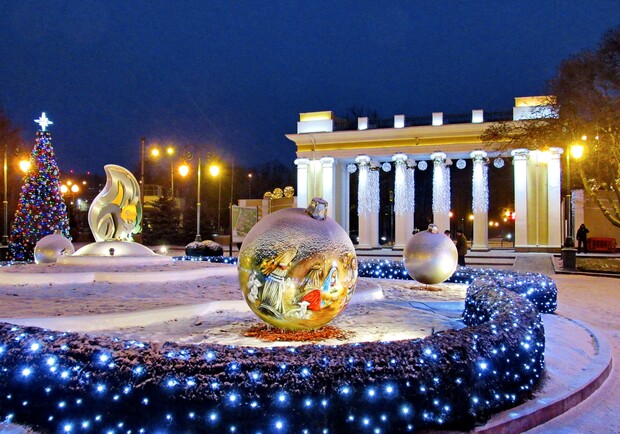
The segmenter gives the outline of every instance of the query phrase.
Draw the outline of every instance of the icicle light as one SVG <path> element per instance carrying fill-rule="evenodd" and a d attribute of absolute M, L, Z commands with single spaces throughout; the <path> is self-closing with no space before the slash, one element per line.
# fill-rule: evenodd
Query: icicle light
<path fill-rule="evenodd" d="M 370 158 L 367 156 L 360 156 L 355 159 L 359 166 L 358 199 L 358 216 L 368 216 L 379 212 L 379 202 L 380 198 L 379 191 L 379 171 L 370 167 Z"/>
<path fill-rule="evenodd" d="M 485 159 L 486 155 L 485 151 L 477 151 L 470 153 L 473 160 L 473 170 L 472 193 L 472 209 L 474 213 L 488 213 L 489 198 L 488 179 L 488 166 Z"/>
<path fill-rule="evenodd" d="M 414 168 L 408 168 L 405 160 L 401 159 L 396 159 L 395 182 L 395 192 L 394 203 L 396 215 L 404 215 L 413 214 L 415 207 Z"/>
<path fill-rule="evenodd" d="M 433 198 L 432 209 L 434 214 L 448 214 L 451 208 L 450 173 L 449 168 L 445 165 L 445 154 L 438 153 L 438 155 L 443 155 L 444 158 L 438 157 L 432 159 L 434 160 L 433 183 Z"/>

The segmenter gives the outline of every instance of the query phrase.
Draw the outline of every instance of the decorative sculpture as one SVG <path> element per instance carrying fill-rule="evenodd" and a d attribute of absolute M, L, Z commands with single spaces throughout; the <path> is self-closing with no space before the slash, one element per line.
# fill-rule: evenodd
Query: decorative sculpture
<path fill-rule="evenodd" d="M 121 241 L 132 241 L 132 234 L 138 234 L 141 230 L 142 209 L 140 201 L 140 187 L 134 176 L 125 168 L 115 165 L 106 165 L 104 168 L 107 179 L 105 187 L 97 196 L 91 204 L 88 215 L 88 220 L 90 228 L 96 241 L 116 240 Z"/>
<path fill-rule="evenodd" d="M 447 236 L 433 231 L 437 227 L 434 225 L 430 225 L 429 230 L 417 233 L 410 238 L 403 252 L 405 267 L 412 278 L 423 284 L 435 284 L 440 283 L 448 279 L 453 274 L 457 267 L 458 253 L 453 241 Z"/>
<path fill-rule="evenodd" d="M 307 210 L 296 208 L 284 209 L 268 215 L 256 224 L 247 235 L 240 250 L 238 270 L 240 285 L 246 301 L 255 314 L 264 321 L 280 329 L 303 330 L 320 328 L 341 313 L 351 299 L 357 279 L 357 262 L 354 248 L 346 232 L 332 219 L 326 217 L 327 201 L 315 197 Z"/>
<path fill-rule="evenodd" d="M 53 234 L 47 235 L 37 242 L 34 249 L 34 260 L 36 264 L 55 263 L 60 256 L 73 254 L 75 250 L 73 245 L 69 239 L 61 235 L 59 231 L 57 231 Z"/>

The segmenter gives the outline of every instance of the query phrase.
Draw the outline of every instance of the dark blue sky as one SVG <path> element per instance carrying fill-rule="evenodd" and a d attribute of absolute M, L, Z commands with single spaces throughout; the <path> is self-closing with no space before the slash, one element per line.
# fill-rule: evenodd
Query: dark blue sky
<path fill-rule="evenodd" d="M 91 0 L 59 1 L 20 0 L 4 2 L 0 19 L 0 105 L 24 133 L 24 138 L 32 145 L 37 126 L 33 121 L 44 110 L 52 121 L 53 143 L 61 169 L 91 170 L 102 173 L 107 162 L 137 168 L 141 135 L 149 142 L 171 142 L 180 146 L 210 143 L 238 164 L 249 165 L 275 159 L 292 165 L 295 147 L 283 135 L 295 132 L 299 112 L 331 110 L 343 115 L 352 105 L 375 110 L 385 119 L 396 114 L 424 115 L 439 110 L 447 114 L 466 113 L 473 109 L 510 110 L 515 96 L 540 95 L 561 60 L 581 50 L 595 46 L 605 31 L 620 24 L 620 4 L 617 0 L 559 1 L 377 1 L 272 1 L 163 1 Z"/>

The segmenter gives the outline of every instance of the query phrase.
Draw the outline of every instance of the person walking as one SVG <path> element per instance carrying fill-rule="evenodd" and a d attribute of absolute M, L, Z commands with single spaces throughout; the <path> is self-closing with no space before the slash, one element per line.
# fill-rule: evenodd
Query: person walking
<path fill-rule="evenodd" d="M 585 224 L 582 223 L 579 228 L 577 232 L 576 236 L 578 243 L 578 253 L 581 253 L 581 249 L 583 245 L 584 254 L 588 254 L 587 245 L 587 235 L 590 231 L 586 228 Z"/>
<path fill-rule="evenodd" d="M 467 239 L 462 231 L 458 230 L 456 233 L 456 237 L 455 241 L 458 255 L 458 265 L 462 266 L 466 266 L 465 260 L 465 256 L 468 251 L 468 243 Z"/>

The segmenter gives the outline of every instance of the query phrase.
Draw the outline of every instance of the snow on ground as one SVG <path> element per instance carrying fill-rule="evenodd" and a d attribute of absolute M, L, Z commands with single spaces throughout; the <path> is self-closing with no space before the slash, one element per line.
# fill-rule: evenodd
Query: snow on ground
<path fill-rule="evenodd" d="M 597 334 L 606 338 L 612 348 L 612 354 L 614 366 L 607 381 L 591 397 L 562 415 L 530 431 L 537 434 L 553 434 L 558 433 L 579 434 L 586 433 L 607 434 L 620 434 L 620 280 L 615 278 L 575 275 L 563 275 L 558 274 L 551 276 L 558 287 L 558 304 L 557 315 L 580 321 L 597 330 Z M 587 347 L 586 342 L 591 337 L 566 336 L 566 345 L 576 346 L 577 350 Z M 562 362 L 570 366 L 577 365 L 578 361 L 568 358 Z M 579 377 L 580 373 L 576 368 L 574 375 Z"/>
<path fill-rule="evenodd" d="M 0 318 L 63 317 L 108 314 L 123 316 L 151 310 L 229 300 L 243 303 L 234 266 L 230 272 L 193 281 L 150 283 L 138 280 L 132 283 L 55 284 L 52 280 L 48 284 L 28 285 L 7 285 L 5 275 L 0 276 Z M 579 378 L 583 365 L 596 350 L 591 336 L 583 331 L 575 333 L 574 322 L 565 318 L 577 320 L 597 329 L 611 344 L 616 366 L 620 361 L 620 281 L 616 279 L 568 275 L 553 275 L 559 290 L 557 315 L 544 315 L 549 348 L 546 388 L 569 388 L 571 379 Z M 460 327 L 459 312 L 455 303 L 462 303 L 466 289 L 464 285 L 439 285 L 428 287 L 409 281 L 360 279 L 358 292 L 373 291 L 373 285 L 378 285 L 384 299 L 355 299 L 333 325 L 356 332 L 354 339 L 364 340 L 383 339 L 390 333 L 404 333 L 396 338 L 421 336 L 448 326 Z M 152 340 L 176 340 L 189 343 L 212 341 L 225 342 L 238 341 L 240 332 L 260 322 L 248 309 L 239 308 L 202 317 L 168 318 L 145 327 L 133 326 L 122 329 L 100 330 L 96 333 L 114 334 Z M 557 418 L 531 431 L 537 433 L 620 433 L 620 377 L 615 366 L 608 381 L 589 399 Z M 158 269 L 163 274 L 179 264 L 186 271 L 215 265 L 204 263 L 178 263 Z M 28 432 L 17 427 L 0 425 L 0 432 Z M 55 272 L 54 266 L 38 266 L 45 273 Z M 562 357 L 550 357 L 560 350 Z M 415 323 L 415 316 L 423 319 Z M 128 271 L 120 268 L 114 272 Z M 560 372 L 565 378 L 557 378 Z"/>
<path fill-rule="evenodd" d="M 19 285 L 0 284 L 0 320 L 74 331 L 86 330 L 92 334 L 103 334 L 149 341 L 176 341 L 182 343 L 203 343 L 210 342 L 239 345 L 277 345 L 242 336 L 244 332 L 261 322 L 250 310 L 245 303 L 238 285 L 236 267 L 194 262 L 178 262 L 171 265 L 138 268 L 137 272 L 148 273 L 155 271 L 166 280 L 166 273 L 176 273 L 202 268 L 216 270 L 218 275 L 204 277 L 194 281 L 168 281 L 160 283 L 147 282 L 137 279 L 133 282 L 118 283 L 98 282 L 87 284 L 54 284 L 54 273 L 80 273 L 88 270 L 77 267 L 61 267 L 53 265 L 16 267 L 12 272 L 30 273 L 34 271 L 49 274 L 50 278 L 47 284 Z M 422 285 L 412 281 L 367 279 L 359 279 L 356 293 L 347 309 L 330 324 L 350 333 L 349 342 L 407 339 L 423 337 L 440 330 L 463 327 L 460 316 L 467 286 L 458 284 Z M 99 271 L 128 271 L 124 269 L 100 267 Z M 324 341 L 323 344 L 337 344 L 343 341 Z M 34 320 L 43 317 L 58 317 L 43 321 Z M 215 302 L 227 301 L 227 305 Z M 419 304 L 411 305 L 413 299 Z"/>

